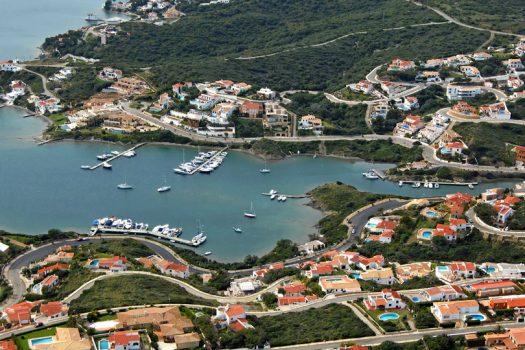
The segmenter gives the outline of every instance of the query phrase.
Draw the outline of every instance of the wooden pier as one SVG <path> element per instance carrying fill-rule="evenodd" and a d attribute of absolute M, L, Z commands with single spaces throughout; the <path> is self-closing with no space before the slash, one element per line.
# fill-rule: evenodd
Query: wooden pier
<path fill-rule="evenodd" d="M 261 195 L 268 196 L 270 196 L 275 195 L 276 197 L 283 196 L 288 197 L 286 198 L 296 199 L 309 198 L 309 195 L 304 194 L 300 195 L 290 195 L 278 193 L 261 193 Z"/>
<path fill-rule="evenodd" d="M 228 146 L 225 147 L 218 151 L 210 158 L 208 160 L 201 164 L 190 172 L 189 171 L 188 175 L 192 175 L 196 173 L 205 166 L 211 162 L 219 156 L 220 156 L 220 154 L 228 149 Z"/>
<path fill-rule="evenodd" d="M 97 164 L 89 168 L 89 170 L 94 170 L 100 167 L 105 163 L 109 163 L 114 160 L 119 158 L 125 154 L 129 152 L 133 151 L 145 145 L 147 143 L 140 143 L 127 150 L 124 151 L 116 155 L 112 156 L 112 157 Z"/>
<path fill-rule="evenodd" d="M 197 247 L 203 244 L 206 241 L 197 242 L 177 237 L 171 237 L 163 235 L 159 233 L 153 232 L 149 230 L 137 229 L 124 229 L 101 227 L 93 227 L 90 232 L 90 235 L 96 235 L 97 233 L 116 234 L 128 235 L 129 234 L 137 235 L 150 236 L 161 239 L 168 240 L 168 241 L 193 247 Z"/>

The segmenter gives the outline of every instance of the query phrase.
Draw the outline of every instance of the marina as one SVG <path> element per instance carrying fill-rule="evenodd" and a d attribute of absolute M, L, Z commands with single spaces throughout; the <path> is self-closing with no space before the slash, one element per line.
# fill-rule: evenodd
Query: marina
<path fill-rule="evenodd" d="M 198 172 L 209 174 L 210 173 L 220 166 L 227 155 L 226 151 L 229 147 L 224 147 L 218 151 L 204 152 L 200 152 L 191 162 L 187 163 L 183 162 L 178 167 L 174 169 L 174 172 L 181 175 L 193 175 Z"/>
<path fill-rule="evenodd" d="M 113 218 L 102 218 L 94 221 L 88 235 L 92 236 L 103 233 L 108 234 L 132 234 L 137 235 L 150 236 L 161 239 L 168 240 L 171 242 L 193 247 L 198 247 L 206 242 L 207 238 L 199 227 L 199 233 L 190 240 L 184 239 L 179 237 L 182 233 L 182 228 L 171 228 L 167 225 L 159 225 L 150 230 L 149 229 L 149 225 L 141 223 L 136 224 L 129 220 L 125 220 Z"/>
<path fill-rule="evenodd" d="M 181 162 L 184 154 L 190 160 L 200 153 L 197 147 L 148 144 L 139 149 L 137 158 L 129 162 L 115 163 L 111 171 L 90 171 L 81 169 L 81 165 L 92 165 L 95 156 L 113 150 L 124 151 L 132 147 L 102 142 L 81 142 L 61 141 L 39 146 L 34 141 L 46 126 L 40 118 L 21 118 L 23 111 L 8 107 L 0 109 L 0 158 L 11 165 L 1 168 L 0 228 L 10 232 L 21 232 L 29 234 L 40 234 L 52 228 L 87 233 L 91 219 L 110 215 L 127 218 L 137 218 L 150 223 L 173 223 L 186 229 L 181 238 L 189 239 L 196 234 L 194 227 L 197 219 L 202 218 L 206 223 L 207 243 L 198 247 L 186 246 L 200 254 L 213 250 L 213 259 L 219 261 L 239 261 L 249 254 L 261 256 L 273 248 L 279 239 L 288 239 L 300 243 L 307 241 L 309 234 L 318 232 L 315 226 L 324 214 L 310 206 L 308 197 L 293 199 L 323 184 L 338 181 L 351 185 L 362 191 L 414 197 L 442 196 L 453 191 L 467 191 L 473 194 L 478 194 L 490 187 L 513 187 L 514 181 L 499 181 L 478 184 L 473 191 L 460 187 L 442 186 L 438 189 L 413 188 L 409 185 L 398 186 L 398 182 L 369 180 L 361 175 L 372 167 L 383 172 L 394 164 L 351 161 L 325 157 L 291 157 L 271 163 L 272 174 L 262 175 L 258 171 L 265 166 L 264 160 L 243 152 L 229 150 L 226 163 L 211 176 L 180 176 L 172 172 L 173 165 Z M 266 194 L 272 189 L 278 190 L 280 194 L 291 195 L 284 204 Z M 252 200 L 257 219 L 245 219 L 242 214 L 249 209 Z M 118 190 L 117 185 L 125 180 L 135 187 L 131 190 Z M 164 178 L 172 191 L 160 194 L 157 189 L 164 185 Z M 232 227 L 242 227 L 242 233 L 235 232 Z"/>
<path fill-rule="evenodd" d="M 114 154 L 112 152 L 112 156 L 110 156 L 110 158 L 105 159 L 104 158 L 102 162 L 95 165 L 89 168 L 89 170 L 94 170 L 102 166 L 102 167 L 107 168 L 111 168 L 110 163 L 112 161 L 132 152 L 133 152 L 137 149 L 145 145 L 147 143 L 140 143 L 136 145 L 127 150 Z"/>

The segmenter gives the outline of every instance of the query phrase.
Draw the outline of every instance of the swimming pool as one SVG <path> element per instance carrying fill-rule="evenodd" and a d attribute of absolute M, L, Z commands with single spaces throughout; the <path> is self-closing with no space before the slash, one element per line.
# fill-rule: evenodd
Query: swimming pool
<path fill-rule="evenodd" d="M 432 231 L 424 231 L 421 233 L 421 237 L 426 239 L 430 239 L 432 236 Z"/>
<path fill-rule="evenodd" d="M 441 272 L 444 272 L 449 270 L 449 267 L 447 266 L 439 266 L 435 269 Z"/>
<path fill-rule="evenodd" d="M 99 264 L 99 260 L 97 259 L 93 260 L 92 260 L 89 265 L 93 267 L 93 266 L 97 266 Z"/>
<path fill-rule="evenodd" d="M 432 217 L 439 217 L 440 215 L 440 214 L 434 211 L 426 211 L 426 215 Z"/>
<path fill-rule="evenodd" d="M 385 314 L 381 314 L 378 318 L 382 321 L 386 321 L 395 320 L 399 318 L 399 315 L 396 313 L 383 313 Z"/>
<path fill-rule="evenodd" d="M 422 301 L 421 300 L 419 297 L 415 296 L 411 298 L 412 301 L 417 303 L 418 302 Z"/>
<path fill-rule="evenodd" d="M 482 314 L 471 314 L 466 316 L 467 319 L 482 321 L 484 321 L 486 320 L 486 316 Z"/>
<path fill-rule="evenodd" d="M 361 279 L 361 275 L 358 273 L 352 273 L 351 276 L 355 279 Z"/>
<path fill-rule="evenodd" d="M 31 344 L 31 346 L 35 346 L 36 345 L 50 343 L 54 340 L 52 336 L 47 337 L 37 338 L 29 340 Z"/>
<path fill-rule="evenodd" d="M 108 350 L 110 349 L 109 345 L 109 341 L 107 339 L 103 339 L 99 341 L 99 350 Z"/>
<path fill-rule="evenodd" d="M 496 271 L 496 268 L 492 266 L 488 266 L 490 267 L 485 267 L 481 269 L 487 273 L 492 273 Z"/>

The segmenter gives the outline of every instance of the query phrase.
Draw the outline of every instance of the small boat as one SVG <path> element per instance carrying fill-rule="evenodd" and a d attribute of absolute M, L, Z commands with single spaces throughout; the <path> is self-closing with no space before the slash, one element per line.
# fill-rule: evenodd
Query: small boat
<path fill-rule="evenodd" d="M 212 252 L 208 251 L 203 254 L 206 256 L 208 256 L 212 254 Z"/>
<path fill-rule="evenodd" d="M 183 175 L 188 175 L 189 173 L 189 172 L 180 168 L 175 168 L 173 169 L 175 173 Z"/>
<path fill-rule="evenodd" d="M 284 202 L 287 200 L 287 197 L 283 195 L 281 197 L 281 201 Z"/>
<path fill-rule="evenodd" d="M 277 194 L 277 191 L 273 189 L 271 189 L 269 193 L 270 195 L 275 194 Z"/>
<path fill-rule="evenodd" d="M 468 188 L 472 190 L 473 188 L 474 190 L 474 185 L 473 184 L 469 184 L 468 187 Z"/>
<path fill-rule="evenodd" d="M 270 197 L 271 200 L 274 200 L 276 198 L 276 194 L 271 194 Z"/>
<path fill-rule="evenodd" d="M 112 170 L 112 165 L 110 163 L 106 162 L 103 163 L 103 168 L 106 169 L 110 170 L 111 168 Z"/>
<path fill-rule="evenodd" d="M 85 17 L 85 21 L 90 22 L 98 22 L 102 20 L 100 19 L 93 14 L 94 13 L 90 13 Z"/>
<path fill-rule="evenodd" d="M 421 183 L 417 182 L 411 185 L 413 186 L 410 187 L 415 188 L 419 188 L 421 185 Z"/>
<path fill-rule="evenodd" d="M 129 190 L 133 189 L 133 186 L 130 185 L 126 183 L 122 183 L 117 186 L 119 190 L 120 189 L 125 190 Z"/>
<path fill-rule="evenodd" d="M 379 179 L 379 177 L 374 171 L 370 170 L 370 171 L 363 173 L 363 177 L 364 175 L 367 179 L 376 180 L 374 179 Z"/>
<path fill-rule="evenodd" d="M 239 227 L 233 227 L 233 230 L 237 233 L 242 233 L 242 229 Z"/>
<path fill-rule="evenodd" d="M 85 170 L 90 169 L 90 166 L 88 165 L 81 165 L 81 169 Z"/>
<path fill-rule="evenodd" d="M 172 239 L 172 240 L 169 241 L 172 243 L 176 243 L 176 241 Z"/>
<path fill-rule="evenodd" d="M 158 188 L 157 190 L 159 193 L 166 192 L 170 191 L 171 190 L 171 186 L 168 186 L 166 182 L 167 182 L 166 177 L 164 177 L 164 186 Z"/>
<path fill-rule="evenodd" d="M 399 183 L 399 186 L 403 186 L 403 181 L 399 181 L 398 185 Z"/>
<path fill-rule="evenodd" d="M 429 183 L 427 182 L 425 182 L 424 185 L 425 188 L 428 188 L 429 187 Z"/>
<path fill-rule="evenodd" d="M 256 218 L 256 216 L 255 212 L 253 208 L 253 202 L 251 202 L 251 207 L 249 212 L 244 212 L 244 216 L 248 218 Z"/>
<path fill-rule="evenodd" d="M 270 170 L 267 165 L 267 161 L 265 161 L 265 167 L 259 170 L 260 173 L 265 174 L 269 173 L 271 172 L 271 168 Z"/>
<path fill-rule="evenodd" d="M 111 151 L 110 153 L 113 155 L 118 155 L 121 153 L 117 151 Z"/>
<path fill-rule="evenodd" d="M 317 154 L 316 152 L 313 156 L 313 159 L 316 159 L 317 158 Z"/>
<path fill-rule="evenodd" d="M 437 189 L 440 187 L 439 183 L 435 183 L 434 188 Z"/>
<path fill-rule="evenodd" d="M 434 187 L 433 183 L 428 183 L 428 188 L 432 189 Z"/>

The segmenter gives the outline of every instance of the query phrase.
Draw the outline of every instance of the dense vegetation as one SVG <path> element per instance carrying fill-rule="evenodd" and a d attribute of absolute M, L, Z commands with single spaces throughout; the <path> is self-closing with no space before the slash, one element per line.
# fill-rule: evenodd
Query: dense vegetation
<path fill-rule="evenodd" d="M 512 117 L 512 119 L 517 119 L 521 120 L 525 119 L 525 99 L 520 99 L 512 103 L 507 104 L 508 108 L 511 113 Z"/>
<path fill-rule="evenodd" d="M 330 102 L 323 94 L 297 93 L 289 97 L 292 102 L 286 106 L 288 109 L 298 115 L 298 117 L 310 114 L 321 118 L 324 122 L 324 134 L 331 135 L 349 135 L 366 134 L 370 131 L 365 121 L 366 105 L 362 104 L 351 107 L 345 104 L 338 104 Z"/>
<path fill-rule="evenodd" d="M 515 205 L 514 209 L 515 211 L 508 223 L 508 226 L 510 230 L 525 230 L 525 202 L 522 200 L 521 202 Z"/>
<path fill-rule="evenodd" d="M 127 238 L 125 239 L 113 239 L 109 240 L 103 239 L 78 247 L 76 251 L 75 259 L 83 260 L 94 255 L 106 254 L 124 256 L 130 259 L 149 256 L 155 253 L 154 251 L 139 241 L 133 239 Z"/>
<path fill-rule="evenodd" d="M 480 165 L 503 165 L 510 166 L 514 165 L 515 159 L 515 155 L 507 144 L 514 145 L 525 145 L 525 126 L 512 124 L 491 124 L 482 122 L 480 123 L 462 123 L 454 125 L 454 130 L 460 134 L 469 148 L 467 153 L 474 157 Z"/>
<path fill-rule="evenodd" d="M 400 0 L 384 1 L 347 1 L 341 0 L 322 2 L 312 0 L 297 2 L 269 0 L 232 1 L 228 6 L 213 6 L 201 7 L 171 25 L 160 26 L 144 23 L 127 23 L 122 26 L 122 32 L 102 47 L 99 39 L 91 37 L 85 42 L 79 41 L 80 33 L 74 32 L 46 40 L 45 48 L 57 47 L 60 55 L 69 53 L 102 59 L 101 63 L 115 65 L 122 69 L 151 67 L 152 80 L 159 88 L 167 88 L 175 81 L 206 81 L 224 78 L 248 82 L 257 86 L 269 86 L 277 90 L 304 89 L 314 90 L 339 89 L 346 83 L 360 79 L 373 67 L 396 56 L 420 59 L 471 51 L 485 41 L 489 34 L 464 28 L 452 24 L 414 27 L 393 31 L 383 31 L 383 29 L 418 23 L 437 22 L 443 20 L 431 11 Z M 302 48 L 306 44 L 314 44 L 333 39 L 345 34 L 364 30 L 368 33 L 346 37 L 324 46 Z M 250 60 L 241 60 L 235 58 L 279 52 L 288 50 L 273 56 Z"/>
<path fill-rule="evenodd" d="M 367 192 L 362 192 L 351 186 L 338 182 L 320 186 L 309 193 L 311 195 L 313 206 L 319 208 L 329 214 L 319 222 L 320 232 L 325 238 L 328 244 L 332 244 L 344 240 L 347 236 L 347 227 L 342 224 L 344 218 L 354 211 L 366 205 L 387 197 L 386 195 L 375 194 Z"/>
<path fill-rule="evenodd" d="M 214 302 L 198 298 L 191 295 L 182 288 L 174 284 L 159 278 L 150 276 L 119 276 L 113 278 L 97 281 L 91 289 L 84 291 L 80 297 L 72 301 L 70 307 L 70 312 L 75 313 L 79 313 L 115 307 L 147 304 L 170 303 L 200 304 L 203 305 L 214 305 Z"/>
<path fill-rule="evenodd" d="M 272 346 L 281 346 L 329 340 L 370 336 L 374 333 L 347 307 L 342 305 L 334 304 L 326 307 L 299 312 L 288 313 L 284 315 L 263 317 L 253 321 L 254 325 L 256 329 L 260 328 L 264 333 Z"/>
<path fill-rule="evenodd" d="M 297 154 L 298 152 L 302 154 L 318 154 L 354 158 L 358 158 L 369 161 L 396 163 L 405 163 L 420 160 L 422 159 L 422 151 L 420 147 L 416 146 L 408 149 L 389 140 L 379 140 L 369 141 L 361 140 L 347 141 L 343 140 L 339 141 L 332 141 L 292 142 L 274 141 L 267 139 L 261 139 L 251 144 L 251 150 L 255 153 L 270 158 L 282 158 L 291 154 Z"/>
<path fill-rule="evenodd" d="M 421 2 L 441 9 L 454 18 L 469 24 L 485 28 L 521 34 L 525 34 L 525 9 L 521 0 L 486 0 L 482 1 L 474 0 L 423 0 Z"/>

